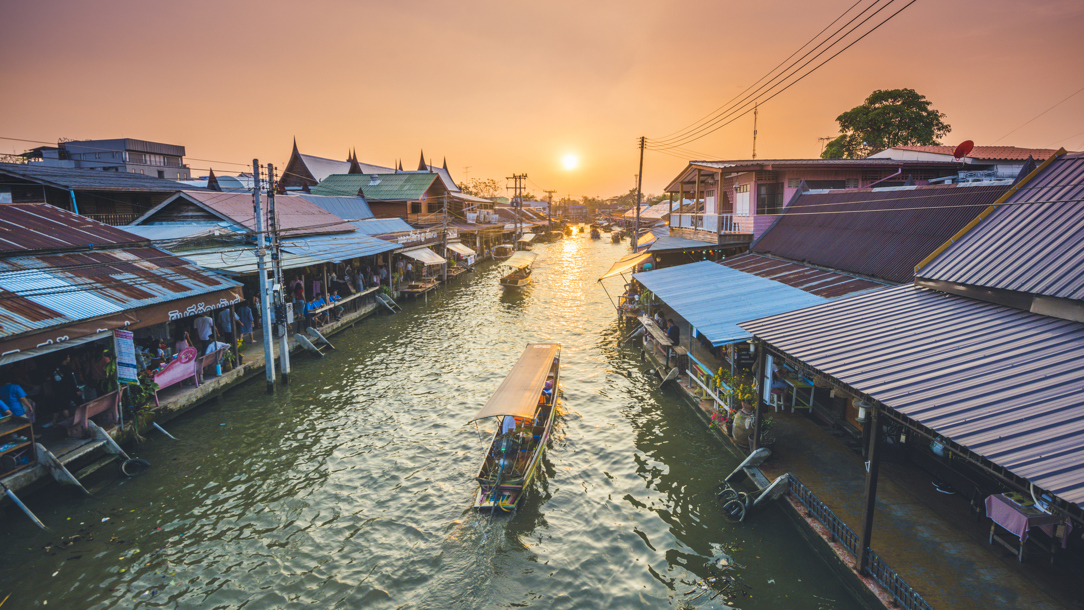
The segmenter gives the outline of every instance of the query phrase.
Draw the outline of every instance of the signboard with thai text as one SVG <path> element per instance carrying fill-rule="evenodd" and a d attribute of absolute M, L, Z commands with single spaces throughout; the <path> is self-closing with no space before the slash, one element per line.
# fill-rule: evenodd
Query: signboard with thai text
<path fill-rule="evenodd" d="M 115 352 L 117 371 L 117 377 L 118 383 L 138 383 L 138 367 L 135 350 L 133 333 L 129 331 L 119 330 L 114 330 Z"/>

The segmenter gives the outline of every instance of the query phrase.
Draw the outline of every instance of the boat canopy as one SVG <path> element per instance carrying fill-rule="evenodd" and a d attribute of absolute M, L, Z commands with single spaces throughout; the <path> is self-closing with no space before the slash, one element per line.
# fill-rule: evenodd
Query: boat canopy
<path fill-rule="evenodd" d="M 538 406 L 541 393 L 544 388 L 555 357 L 560 353 L 561 343 L 530 343 L 527 347 L 514 367 L 482 409 L 473 416 L 470 421 L 491 417 L 510 416 L 528 419 L 533 419 Z"/>
<path fill-rule="evenodd" d="M 501 264 L 520 269 L 528 267 L 534 262 L 538 255 L 535 253 L 527 251 L 517 251 L 510 258 L 502 262 Z"/>
<path fill-rule="evenodd" d="M 524 233 L 518 241 L 523 242 L 529 243 L 533 241 L 536 236 L 534 233 Z"/>
<path fill-rule="evenodd" d="M 599 281 L 625 272 L 634 268 L 641 263 L 652 257 L 652 253 L 642 252 L 627 255 L 618 260 L 606 273 L 599 278 Z"/>
<path fill-rule="evenodd" d="M 472 256 L 477 255 L 475 251 L 467 246 L 466 246 L 461 243 L 447 243 L 447 248 L 463 256 Z"/>
<path fill-rule="evenodd" d="M 651 232 L 646 233 L 642 234 L 636 244 L 637 248 L 650 244 L 656 241 L 658 238 L 655 234 Z"/>
<path fill-rule="evenodd" d="M 428 265 L 436 265 L 443 264 L 447 261 L 442 257 L 427 247 L 417 249 L 408 251 L 402 251 L 401 254 Z"/>

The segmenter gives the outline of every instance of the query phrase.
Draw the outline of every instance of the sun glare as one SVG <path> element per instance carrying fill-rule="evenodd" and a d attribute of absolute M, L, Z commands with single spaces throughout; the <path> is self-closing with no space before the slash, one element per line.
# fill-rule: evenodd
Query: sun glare
<path fill-rule="evenodd" d="M 579 161 L 578 157 L 574 154 L 566 154 L 562 159 L 562 164 L 565 170 L 570 170 L 575 169 L 578 165 Z"/>

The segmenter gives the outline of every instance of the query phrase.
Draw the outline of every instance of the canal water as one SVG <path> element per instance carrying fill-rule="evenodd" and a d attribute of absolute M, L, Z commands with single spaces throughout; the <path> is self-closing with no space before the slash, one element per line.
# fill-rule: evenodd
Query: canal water
<path fill-rule="evenodd" d="M 749 586 L 749 594 L 729 601 L 738 608 L 861 608 L 777 507 L 750 516 L 743 525 L 724 520 L 712 492 L 737 463 L 671 388 L 661 391 L 632 348 L 621 348 L 613 307 L 596 280 L 628 247 L 579 235 L 539 246 L 533 285 L 520 293 L 501 293 L 498 266 L 489 263 L 394 316 L 379 314 L 332 339 L 338 350 L 323 360 L 297 355 L 291 385 L 268 397 L 262 381 L 247 384 L 169 424 L 176 441 L 154 433 L 135 452 L 154 466 L 131 480 L 106 473 L 88 498 L 56 489 L 33 496 L 28 504 L 53 531 L 41 532 L 13 507 L 2 513 L 0 595 L 9 595 L 5 608 L 600 608 L 726 608 L 724 597 L 685 595 L 724 556 L 737 565 L 725 573 Z M 542 475 L 511 516 L 480 514 L 471 510 L 475 473 L 493 424 L 467 425 L 530 341 L 562 341 L 564 415 L 557 421 Z"/>

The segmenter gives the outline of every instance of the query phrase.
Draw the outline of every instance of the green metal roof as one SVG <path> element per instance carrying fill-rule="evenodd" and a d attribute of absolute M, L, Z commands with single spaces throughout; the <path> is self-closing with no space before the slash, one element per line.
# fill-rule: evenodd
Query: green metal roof
<path fill-rule="evenodd" d="M 394 174 L 341 174 L 331 175 L 311 190 L 313 195 L 348 196 L 360 195 L 370 201 L 393 200 L 421 200 L 434 181 L 439 180 L 439 175 L 434 173 L 398 173 Z"/>

